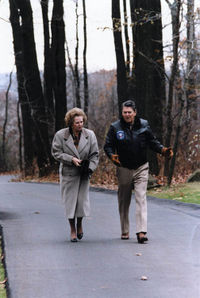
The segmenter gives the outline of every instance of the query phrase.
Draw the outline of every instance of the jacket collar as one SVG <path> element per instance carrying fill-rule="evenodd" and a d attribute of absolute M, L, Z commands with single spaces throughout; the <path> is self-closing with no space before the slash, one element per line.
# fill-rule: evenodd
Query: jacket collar
<path fill-rule="evenodd" d="M 135 119 L 133 125 L 133 129 L 139 129 L 141 127 L 141 123 L 140 119 L 136 114 Z M 124 121 L 123 117 L 121 117 L 120 120 L 121 124 L 123 128 L 127 128 L 130 129 L 130 124 L 128 124 L 128 123 Z"/>

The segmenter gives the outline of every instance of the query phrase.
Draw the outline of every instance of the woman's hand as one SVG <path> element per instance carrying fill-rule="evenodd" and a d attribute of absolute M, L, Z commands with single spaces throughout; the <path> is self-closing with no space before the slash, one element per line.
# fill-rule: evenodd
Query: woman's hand
<path fill-rule="evenodd" d="M 79 159 L 75 157 L 73 157 L 72 160 L 73 164 L 78 167 L 80 167 L 82 160 Z"/>

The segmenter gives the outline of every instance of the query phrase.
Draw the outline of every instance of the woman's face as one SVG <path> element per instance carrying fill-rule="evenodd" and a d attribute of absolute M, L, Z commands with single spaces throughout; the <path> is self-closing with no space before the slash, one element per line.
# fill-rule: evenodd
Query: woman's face
<path fill-rule="evenodd" d="M 78 133 L 79 132 L 82 130 L 84 122 L 83 120 L 83 116 L 76 116 L 74 119 L 72 126 L 73 131 Z"/>

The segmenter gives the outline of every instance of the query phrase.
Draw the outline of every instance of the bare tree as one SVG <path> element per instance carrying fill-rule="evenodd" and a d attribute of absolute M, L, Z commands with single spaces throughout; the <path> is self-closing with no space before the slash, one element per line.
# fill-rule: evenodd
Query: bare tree
<path fill-rule="evenodd" d="M 121 115 L 121 108 L 122 102 L 123 102 L 128 98 L 127 81 L 126 72 L 126 68 L 124 54 L 122 38 L 122 27 L 121 22 L 120 5 L 120 1 L 118 0 L 112 0 L 112 14 L 113 32 L 115 48 L 116 59 L 117 65 L 117 85 L 118 101 L 119 115 Z"/>
<path fill-rule="evenodd" d="M 2 153 L 4 165 L 3 166 L 3 170 L 5 171 L 7 170 L 6 159 L 5 149 L 6 147 L 6 127 L 8 119 L 8 109 L 9 97 L 9 93 L 12 82 L 12 72 L 10 72 L 9 78 L 9 82 L 6 92 L 5 110 L 5 115 L 3 127 L 3 131 L 2 146 Z"/>
<path fill-rule="evenodd" d="M 23 169 L 23 162 L 22 147 L 22 130 L 21 126 L 20 111 L 20 104 L 18 99 L 17 106 L 17 120 L 19 135 L 19 164 L 20 170 L 22 173 Z"/>
<path fill-rule="evenodd" d="M 173 4 L 172 4 L 167 0 L 166 0 L 171 10 L 172 20 L 172 30 L 173 52 L 173 61 L 171 69 L 171 74 L 169 80 L 169 89 L 168 93 L 167 110 L 166 115 L 167 113 L 167 130 L 165 142 L 166 147 L 169 147 L 171 142 L 172 131 L 173 127 L 172 108 L 174 95 L 174 86 L 176 81 L 177 75 L 178 74 L 179 74 L 178 62 L 179 58 L 178 52 L 178 48 L 180 37 L 180 31 L 179 33 L 180 25 L 180 18 L 181 0 L 175 0 Z M 169 161 L 167 158 L 165 161 L 165 167 L 164 172 L 165 176 L 169 176 Z"/>
<path fill-rule="evenodd" d="M 55 129 L 56 131 L 64 127 L 64 117 L 67 109 L 66 88 L 66 72 L 65 65 L 66 67 L 65 54 L 65 26 L 63 18 L 64 11 L 63 8 L 63 0 L 53 0 L 53 9 L 51 26 L 52 34 L 51 54 L 53 66 L 53 90 L 55 101 Z"/>
<path fill-rule="evenodd" d="M 25 1 L 20 0 L 16 0 L 13 4 L 15 8 L 16 8 L 20 18 L 21 38 L 21 46 L 23 62 L 22 61 L 23 69 L 24 83 L 24 87 L 31 109 L 31 115 L 33 120 L 35 132 L 35 148 L 37 160 L 37 164 L 39 169 L 39 175 L 41 176 L 46 174 L 48 167 L 50 155 L 50 146 L 48 136 L 47 122 L 45 110 L 45 106 L 41 82 L 40 77 L 40 73 L 38 67 L 37 60 L 34 37 L 33 28 L 32 10 L 31 5 L 29 0 Z"/>
<path fill-rule="evenodd" d="M 76 39 L 75 56 L 75 63 L 74 70 L 75 80 L 76 88 L 75 86 L 76 100 L 76 106 L 80 108 L 81 108 L 80 90 L 80 84 L 79 67 L 79 31 L 78 27 L 79 23 L 78 6 L 78 1 L 76 0 L 76 7 L 75 11 L 76 15 Z"/>
<path fill-rule="evenodd" d="M 21 110 L 22 119 L 23 135 L 23 143 L 24 151 L 23 149 L 24 167 L 24 174 L 29 175 L 33 174 L 34 145 L 33 141 L 34 127 L 33 120 L 31 115 L 31 111 L 30 104 L 28 100 L 27 95 L 25 91 L 24 84 L 25 79 L 24 78 L 23 56 L 22 45 L 22 28 L 20 22 L 20 16 L 18 12 L 18 9 L 14 0 L 10 0 L 10 20 L 12 28 L 13 36 L 13 42 L 16 68 L 17 72 L 18 90 L 19 102 Z"/>
<path fill-rule="evenodd" d="M 84 110 L 87 116 L 88 114 L 88 104 L 89 98 L 88 81 L 87 64 L 87 60 L 86 56 L 87 50 L 87 31 L 86 20 L 87 16 L 86 15 L 86 11 L 85 0 L 83 0 L 83 25 L 84 41 L 83 58 L 83 64 L 84 82 Z"/>
<path fill-rule="evenodd" d="M 43 82 L 44 96 L 46 110 L 47 116 L 48 125 L 48 129 L 50 141 L 51 141 L 55 132 L 55 109 L 53 93 L 53 69 L 52 56 L 50 42 L 49 22 L 48 13 L 48 8 L 49 0 L 40 0 L 42 12 L 43 20 L 44 43 L 44 72 L 43 76 L 44 76 Z"/>
<path fill-rule="evenodd" d="M 161 8 L 160 0 L 146 0 L 142 1 L 138 0 L 130 0 L 131 14 L 133 37 L 133 53 L 134 57 L 133 80 L 133 85 L 128 88 L 134 96 L 137 104 L 138 114 L 142 117 L 147 118 L 154 132 L 161 142 L 162 142 L 163 127 L 162 114 L 163 107 L 166 99 L 165 86 L 165 74 L 163 54 L 162 35 Z M 150 169 L 154 174 L 158 174 L 159 170 L 156 153 L 149 152 Z"/>
<path fill-rule="evenodd" d="M 174 129 L 173 128 L 174 140 L 174 155 L 169 167 L 168 184 L 169 186 L 171 183 L 173 174 L 175 166 L 175 162 L 178 149 L 180 142 L 180 135 L 185 143 L 189 143 L 190 138 L 192 130 L 195 126 L 195 122 L 197 119 L 197 96 L 195 86 L 196 69 L 197 63 L 196 64 L 197 54 L 196 48 L 195 29 L 195 25 L 194 0 L 187 0 L 186 29 L 186 38 L 179 42 L 178 54 L 184 57 L 187 63 L 182 63 L 183 69 L 182 74 L 179 70 L 181 63 L 178 65 L 175 79 L 174 88 L 174 98 L 173 108 L 176 112 L 177 117 L 173 119 Z M 173 31 L 177 36 L 179 32 L 175 30 L 174 22 L 176 21 L 176 10 L 177 2 L 171 3 L 167 1 L 171 10 L 173 13 L 172 23 Z M 185 150 L 186 155 L 188 155 L 187 149 Z M 175 51 L 175 42 L 173 48 Z M 175 123 L 176 118 L 178 119 Z M 178 102 L 175 100 L 178 99 Z"/>
<path fill-rule="evenodd" d="M 168 176 L 168 185 L 170 185 L 172 181 L 172 178 L 174 173 L 176 158 L 178 150 L 179 144 L 179 139 L 181 132 L 183 117 L 184 101 L 183 90 L 181 86 L 182 84 L 182 80 L 180 76 L 179 79 L 179 84 L 177 85 L 176 92 L 178 99 L 178 117 L 176 127 L 174 140 L 173 151 L 174 154 L 171 161 Z"/>
<path fill-rule="evenodd" d="M 189 114 L 190 111 L 193 111 L 193 115 L 196 119 L 197 117 L 197 108 L 196 101 L 197 95 L 195 89 L 195 67 L 197 54 L 196 45 L 197 45 L 195 37 L 195 27 L 194 20 L 195 22 L 194 4 L 194 0 L 187 0 L 187 41 L 186 39 L 187 45 L 187 65 L 185 75 L 185 85 L 186 94 L 187 116 L 187 120 L 188 126 L 190 126 L 189 121 L 190 123 L 191 117 Z"/>
<path fill-rule="evenodd" d="M 126 69 L 127 77 L 131 76 L 130 75 L 130 41 L 128 31 L 128 16 L 127 9 L 126 0 L 123 0 L 123 4 L 124 18 L 124 34 L 125 38 L 126 54 Z"/>

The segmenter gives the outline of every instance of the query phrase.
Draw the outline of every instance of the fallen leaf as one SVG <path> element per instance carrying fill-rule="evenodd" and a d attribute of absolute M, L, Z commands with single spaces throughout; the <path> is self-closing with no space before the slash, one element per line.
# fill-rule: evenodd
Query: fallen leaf
<path fill-rule="evenodd" d="M 5 278 L 4 281 L 0 281 L 0 284 L 5 284 L 7 282 L 7 278 Z"/>
<path fill-rule="evenodd" d="M 175 198 L 171 199 L 173 200 L 182 200 L 184 198 L 182 197 L 177 197 Z"/>

